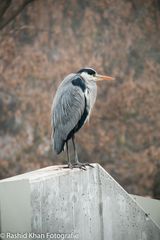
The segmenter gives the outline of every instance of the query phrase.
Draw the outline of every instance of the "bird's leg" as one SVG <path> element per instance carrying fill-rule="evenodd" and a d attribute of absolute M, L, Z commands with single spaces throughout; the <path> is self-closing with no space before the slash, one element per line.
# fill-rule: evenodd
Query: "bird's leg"
<path fill-rule="evenodd" d="M 73 134 L 72 140 L 74 151 L 74 159 L 76 164 L 78 164 L 79 163 L 77 151 L 75 140 L 75 138 Z"/>
<path fill-rule="evenodd" d="M 73 146 L 74 152 L 74 159 L 75 163 L 74 161 L 74 167 L 78 167 L 84 170 L 86 170 L 85 164 L 84 166 L 83 164 L 79 162 L 78 157 L 77 150 L 75 142 L 75 138 L 73 134 L 72 139 Z"/>
<path fill-rule="evenodd" d="M 74 167 L 79 167 L 81 169 L 86 170 L 86 166 L 94 167 L 88 163 L 83 163 L 79 162 L 78 157 L 76 145 L 75 141 L 75 137 L 73 134 L 72 139 L 72 140 L 74 151 L 74 159 L 75 157 Z"/>
<path fill-rule="evenodd" d="M 66 141 L 66 145 L 67 155 L 68 164 L 68 168 L 71 168 L 72 170 L 73 166 L 70 159 L 69 149 L 68 145 L 68 141 Z"/>

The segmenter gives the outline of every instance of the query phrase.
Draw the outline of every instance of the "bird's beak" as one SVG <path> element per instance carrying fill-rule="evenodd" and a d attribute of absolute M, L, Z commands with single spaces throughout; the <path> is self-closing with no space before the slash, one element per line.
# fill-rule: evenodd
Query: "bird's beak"
<path fill-rule="evenodd" d="M 105 80 L 112 81 L 116 79 L 110 76 L 101 75 L 97 74 L 96 77 L 96 81 L 100 81 Z"/>

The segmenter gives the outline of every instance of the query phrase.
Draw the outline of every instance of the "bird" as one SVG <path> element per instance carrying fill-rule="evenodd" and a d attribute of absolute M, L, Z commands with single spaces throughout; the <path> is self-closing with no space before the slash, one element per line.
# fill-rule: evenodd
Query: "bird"
<path fill-rule="evenodd" d="M 98 74 L 93 68 L 85 67 L 74 73 L 71 73 L 65 77 L 58 87 L 54 97 L 51 109 L 51 125 L 52 129 L 51 138 L 53 148 L 56 153 L 59 154 L 63 151 L 66 145 L 67 159 L 68 163 L 67 167 L 72 169 L 73 168 L 78 168 L 86 170 L 86 166 L 94 167 L 87 162 L 85 163 L 80 162 L 78 158 L 77 149 L 75 139 L 75 135 L 83 126 L 89 119 L 95 103 L 97 95 L 97 82 L 104 80 L 114 80 L 114 78 L 112 77 Z M 74 153 L 74 161 L 75 162 L 71 161 L 69 150 L 69 140 L 72 140 L 73 147 Z"/>

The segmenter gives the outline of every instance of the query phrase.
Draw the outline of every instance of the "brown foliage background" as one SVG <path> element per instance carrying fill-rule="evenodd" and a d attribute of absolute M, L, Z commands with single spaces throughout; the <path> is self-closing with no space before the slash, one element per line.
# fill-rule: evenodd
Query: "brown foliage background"
<path fill-rule="evenodd" d="M 148 195 L 160 198 L 160 75 L 160 6 L 157 1 L 149 0 L 132 1 L 126 0 L 103 0 L 99 1 L 75 0 L 62 1 L 56 0 L 41 0 L 30 2 L 15 19 L 0 32 L 0 179 L 54 164 L 66 163 L 65 152 L 58 157 L 51 151 L 50 136 L 50 111 L 52 100 L 58 85 L 68 73 L 77 71 L 84 66 L 94 67 L 99 73 L 111 75 L 116 77 L 116 83 L 103 83 L 99 84 L 97 101 L 89 125 L 79 132 L 77 137 L 79 156 L 82 161 L 98 162 L 128 191 L 135 194 Z M 12 8 L 21 1 L 15 0 Z M 9 9 L 7 14 L 13 9 Z"/>

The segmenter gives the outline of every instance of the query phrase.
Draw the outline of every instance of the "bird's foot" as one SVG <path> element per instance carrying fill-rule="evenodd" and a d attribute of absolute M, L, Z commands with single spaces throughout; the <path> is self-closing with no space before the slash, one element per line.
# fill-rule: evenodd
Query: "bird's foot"
<path fill-rule="evenodd" d="M 68 168 L 73 169 L 74 166 L 70 163 L 69 164 L 64 167 L 64 168 Z"/>
<path fill-rule="evenodd" d="M 73 167 L 74 167 L 72 163 L 68 163 L 68 168 L 73 169 Z"/>
<path fill-rule="evenodd" d="M 75 168 L 79 168 L 83 170 L 87 170 L 86 166 L 88 166 L 94 168 L 92 165 L 87 162 L 85 163 L 77 162 L 73 164 L 74 169 Z"/>
<path fill-rule="evenodd" d="M 86 165 L 87 166 L 94 168 L 94 166 L 88 163 L 88 162 L 85 163 Z"/>
<path fill-rule="evenodd" d="M 75 163 L 70 163 L 64 168 L 71 168 L 69 169 L 78 168 L 83 170 L 87 170 L 86 166 L 88 166 L 94 168 L 94 166 L 93 166 L 87 162 L 85 163 L 77 162 Z"/>
<path fill-rule="evenodd" d="M 87 170 L 85 164 L 79 163 L 70 164 L 72 163 L 69 164 L 63 168 L 67 168 L 71 169 L 75 168 L 79 168 L 83 170 Z"/>

